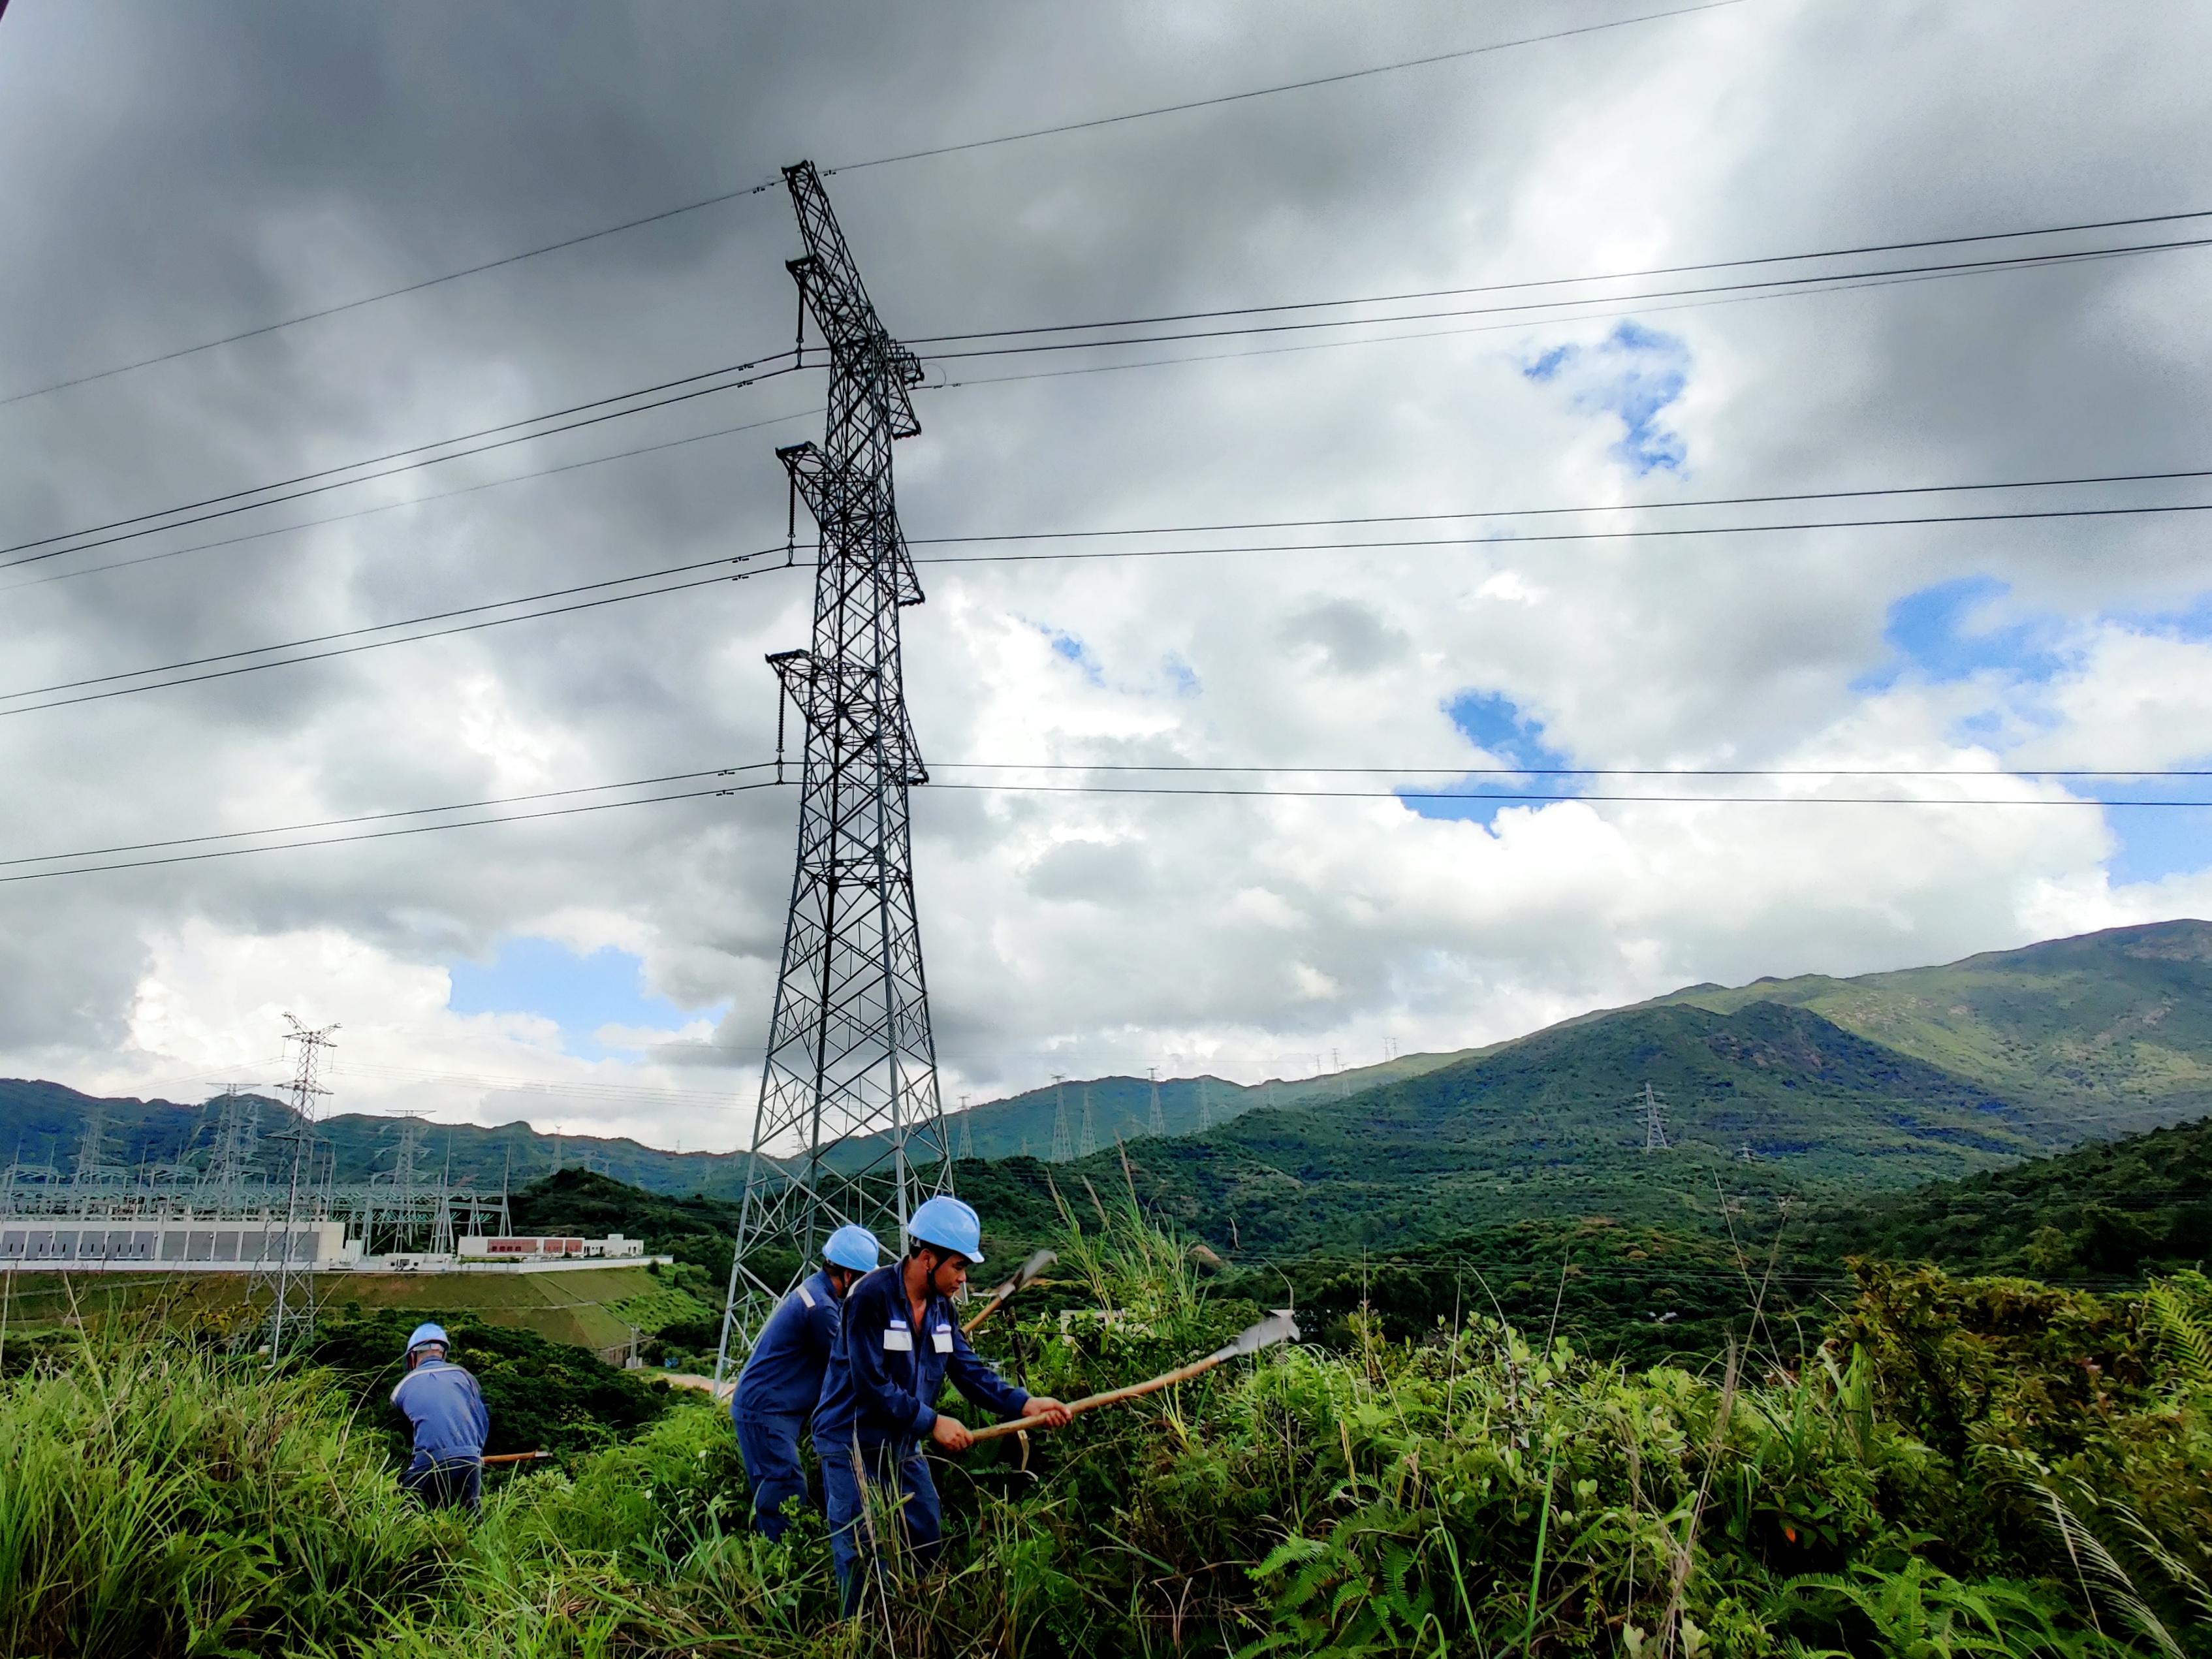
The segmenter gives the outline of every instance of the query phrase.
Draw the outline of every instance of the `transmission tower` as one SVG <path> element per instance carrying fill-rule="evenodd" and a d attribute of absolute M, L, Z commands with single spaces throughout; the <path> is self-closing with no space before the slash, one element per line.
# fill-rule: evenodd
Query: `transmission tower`
<path fill-rule="evenodd" d="M 1070 1161 L 1074 1154 L 1073 1137 L 1064 1096 L 1064 1074 L 1054 1074 L 1054 1116 L 1051 1161 L 1060 1163 Z"/>
<path fill-rule="evenodd" d="M 803 715 L 805 752 L 794 877 L 715 1374 L 724 1371 L 740 1288 L 756 1308 L 787 1289 L 795 1253 L 802 1272 L 827 1233 L 846 1223 L 866 1225 L 902 1245 L 910 1210 L 951 1179 L 915 901 L 908 791 L 927 780 L 904 702 L 898 611 L 924 598 L 896 514 L 891 445 L 921 430 L 909 392 L 924 377 L 920 359 L 890 337 L 877 314 L 811 162 L 783 170 L 807 252 L 787 265 L 799 289 L 801 329 L 811 313 L 826 343 L 830 366 L 825 439 L 776 452 L 818 526 L 811 648 L 770 657 L 782 690 Z"/>
<path fill-rule="evenodd" d="M 1086 1083 L 1083 1087 L 1081 1097 L 1081 1123 L 1079 1144 L 1079 1156 L 1089 1158 L 1098 1148 L 1091 1107 L 1091 1087 Z"/>
<path fill-rule="evenodd" d="M 1645 1127 L 1644 1151 L 1646 1153 L 1670 1149 L 1665 1131 L 1662 1110 L 1665 1097 L 1646 1081 L 1640 1096 L 1634 1097 L 1644 1106 Z"/>
<path fill-rule="evenodd" d="M 959 1123 L 959 1144 L 958 1157 L 963 1159 L 972 1159 L 975 1156 L 972 1135 L 972 1127 L 969 1115 L 969 1103 L 971 1097 L 963 1093 L 961 1097 L 961 1111 Z"/>
<path fill-rule="evenodd" d="M 1210 1100 L 1210 1079 L 1201 1075 L 1198 1081 L 1198 1129 L 1202 1133 L 1209 1131 L 1213 1124 Z"/>
<path fill-rule="evenodd" d="M 1166 1131 L 1159 1093 L 1157 1067 L 1148 1067 L 1149 1099 L 1148 1124 L 1149 1133 L 1157 1137 L 1164 1137 Z"/>
<path fill-rule="evenodd" d="M 242 1093 L 235 1085 L 226 1087 L 220 1099 L 214 1146 L 203 1183 L 214 1206 L 234 1213 L 244 1207 L 257 1156 L 259 1131 L 259 1103 L 254 1097 Z"/>
<path fill-rule="evenodd" d="M 319 1099 L 331 1092 L 315 1080 L 324 1051 L 334 1046 L 331 1036 L 337 1025 L 310 1030 L 288 1012 L 286 1042 L 298 1045 L 295 1073 L 287 1090 L 294 1117 L 285 1133 L 274 1138 L 290 1141 L 292 1148 L 283 1233 L 270 1251 L 265 1243 L 263 1263 L 248 1291 L 249 1299 L 259 1282 L 270 1285 L 269 1345 L 272 1368 L 281 1359 L 287 1340 L 302 1341 L 312 1333 L 313 1319 L 313 1251 L 301 1239 L 302 1220 L 320 1216 L 314 1200 L 314 1126 Z"/>

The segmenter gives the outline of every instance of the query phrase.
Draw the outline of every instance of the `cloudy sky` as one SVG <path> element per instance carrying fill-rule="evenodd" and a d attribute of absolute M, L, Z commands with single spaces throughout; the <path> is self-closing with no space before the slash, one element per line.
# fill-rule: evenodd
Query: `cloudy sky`
<path fill-rule="evenodd" d="M 1493 1039 L 1692 981 L 1902 967 L 2123 922 L 2212 912 L 2212 812 L 2057 805 L 1859 805 L 1834 797 L 2176 798 L 2192 784 L 1999 775 L 2035 769 L 2182 769 L 2212 760 L 2212 593 L 2202 515 L 2176 513 L 1572 542 L 1559 532 L 2187 503 L 2212 497 L 2182 482 L 1128 538 L 1115 547 L 1276 550 L 933 566 L 904 625 L 913 719 L 936 778 L 915 805 L 922 925 L 947 1098 L 1147 1065 L 1252 1079 Z M 818 431 L 815 370 L 286 503 L 96 546 L 45 539 L 778 352 L 793 330 L 790 204 L 772 190 L 117 375 L 101 372 L 755 185 L 801 156 L 830 168 L 1626 19 L 1662 4 L 733 6 L 15 1 L 0 30 L 0 397 L 82 380 L 0 404 L 0 541 L 3 692 L 21 692 L 707 561 L 782 543 L 787 498 L 774 449 Z M 2212 210 L 2202 7 L 1740 3 L 1329 84 L 833 174 L 828 186 L 887 325 L 908 337 L 1475 287 Z M 897 480 L 917 552 L 1066 551 L 1072 543 L 929 544 L 936 538 L 1570 507 L 2193 469 L 2212 465 L 2211 248 L 1964 276 L 1686 295 L 1696 286 L 2203 236 L 2208 218 L 2081 235 L 1260 318 L 1425 319 L 1068 352 L 935 358 Z M 746 1137 L 790 875 L 796 793 L 768 789 L 480 828 L 0 884 L 0 1073 L 184 1097 L 276 1074 L 283 1013 L 341 1024 L 334 1103 L 727 1148 Z M 804 644 L 809 592 L 794 572 L 92 702 L 0 696 L 0 857 L 13 860 L 694 773 L 761 760 L 775 741 L 769 652 Z M 1177 799 L 968 787 L 1130 778 L 978 767 L 1169 763 L 1375 771 L 1236 774 L 1197 781 L 1368 793 Z M 1520 793 L 1788 795 L 1782 804 L 1395 799 L 1496 766 L 1749 769 L 1741 779 L 1520 777 Z M 512 811 L 705 788 L 711 779 L 499 809 Z"/>

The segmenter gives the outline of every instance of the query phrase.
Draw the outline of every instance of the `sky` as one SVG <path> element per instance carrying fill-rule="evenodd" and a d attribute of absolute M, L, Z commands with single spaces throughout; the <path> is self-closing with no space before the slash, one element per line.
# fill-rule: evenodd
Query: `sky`
<path fill-rule="evenodd" d="M 1588 515 L 1136 538 L 1130 548 L 1255 547 L 1194 556 L 923 565 L 927 603 L 902 612 L 908 705 L 933 778 L 913 805 L 920 918 L 947 1102 L 1114 1071 L 1261 1079 L 1488 1042 L 1693 981 L 1903 968 L 2107 926 L 2212 912 L 2212 811 L 2066 804 L 2069 798 L 2172 799 L 2196 783 L 2014 776 L 2032 769 L 2179 769 L 2212 763 L 2212 588 L 2201 517 L 2188 513 L 1612 539 L 1529 539 L 1587 531 L 2208 501 L 2203 481 L 1673 513 L 1653 502 L 2212 466 L 2212 349 L 2200 325 L 2212 248 L 1851 289 L 1673 297 L 1097 350 L 964 358 L 926 343 L 920 434 L 896 446 L 900 515 L 920 556 L 936 538 L 1577 507 Z M 2203 8 L 1756 1 L 981 149 L 858 164 L 1637 16 L 1649 3 L 732 7 L 15 0 L 0 29 L 0 530 L 11 547 L 767 356 L 790 343 L 798 233 L 778 187 L 369 304 L 347 302 L 758 184 L 814 159 L 886 325 L 902 338 L 1496 284 L 2212 209 Z M 690 781 L 540 805 L 686 792 L 691 799 L 0 886 L 0 1073 L 182 1098 L 282 1076 L 283 1015 L 337 1026 L 330 1105 L 726 1149 L 746 1143 L 791 878 L 796 793 Z M 709 772 L 774 753 L 773 653 L 807 638 L 805 573 L 773 573 L 443 638 L 43 710 L 0 695 L 0 860 Z M 775 448 L 820 433 L 815 370 L 302 500 L 0 569 L 0 694 L 781 547 L 788 503 Z M 1127 775 L 982 769 L 1165 763 L 1314 769 L 1275 781 L 1352 793 L 1157 798 L 1003 787 Z M 1742 780 L 1519 778 L 1549 803 L 1474 799 L 1478 768 L 1746 769 Z M 99 372 L 334 306 L 334 313 L 112 375 Z M 1785 796 L 1739 802 L 1590 799 L 1638 793 Z M 1419 313 L 1511 303 L 1522 294 L 1399 305 Z"/>

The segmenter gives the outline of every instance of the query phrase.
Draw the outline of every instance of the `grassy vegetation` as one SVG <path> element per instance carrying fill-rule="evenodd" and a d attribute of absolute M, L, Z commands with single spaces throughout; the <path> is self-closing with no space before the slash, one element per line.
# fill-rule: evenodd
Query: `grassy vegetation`
<path fill-rule="evenodd" d="M 1642 1659 L 1818 1653 L 2206 1656 L 2212 1646 L 2212 1283 L 2186 1273 L 2133 1297 L 1873 1269 L 1828 1342 L 1808 1346 L 1747 1308 L 1746 1340 L 1697 1366 L 1608 1364 L 1483 1315 L 1400 1340 L 1356 1313 L 1333 1336 L 1036 1437 L 1026 1471 L 1011 1449 L 941 1465 L 952 1548 L 918 1589 L 876 1599 L 856 1625 L 836 1620 L 819 1521 L 772 1548 L 744 1534 L 741 1476 L 726 1419 L 710 1402 L 678 1401 L 635 1434 L 541 1475 L 499 1478 L 481 1525 L 411 1512 L 393 1490 L 389 1448 L 331 1371 L 274 1375 L 175 1338 L 80 1342 L 0 1382 L 0 1650 L 70 1654 L 631 1655 L 1619 1654 Z M 1209 1285 L 1188 1249 L 1123 1211 L 1064 1239 L 1063 1294 L 1119 1318 L 1060 1320 L 1045 1307 L 998 1330 L 995 1347 L 1035 1387 L 1069 1396 L 1146 1376 L 1210 1346 L 1255 1314 L 1253 1302 Z"/>

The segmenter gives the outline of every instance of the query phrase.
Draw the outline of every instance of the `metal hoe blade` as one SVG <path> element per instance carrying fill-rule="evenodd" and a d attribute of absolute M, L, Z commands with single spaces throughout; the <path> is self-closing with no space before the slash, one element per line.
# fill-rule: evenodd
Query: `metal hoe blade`
<path fill-rule="evenodd" d="M 1000 1288 L 997 1294 L 1005 1295 L 1018 1291 L 1033 1283 L 1057 1261 L 1057 1253 L 1048 1249 L 1041 1249 L 1030 1255 Z"/>
<path fill-rule="evenodd" d="M 1301 1334 L 1291 1310 L 1278 1310 L 1265 1319 L 1247 1328 L 1229 1343 L 1207 1358 L 1212 1360 L 1222 1360 L 1249 1355 L 1283 1342 L 1299 1340 Z"/>

